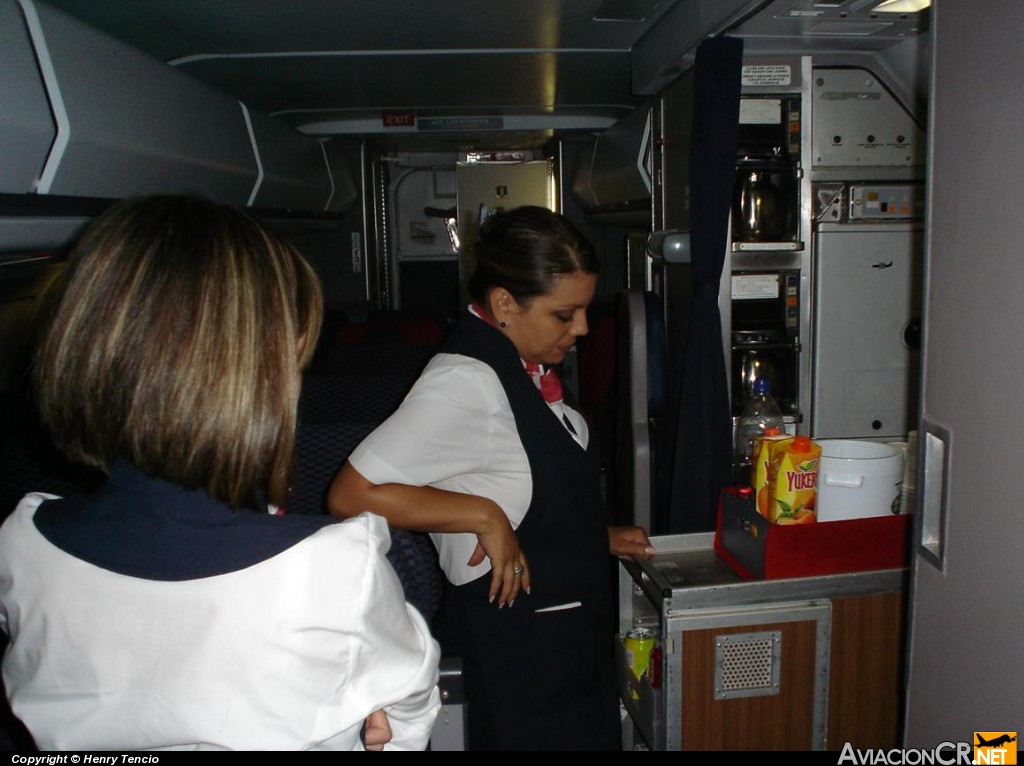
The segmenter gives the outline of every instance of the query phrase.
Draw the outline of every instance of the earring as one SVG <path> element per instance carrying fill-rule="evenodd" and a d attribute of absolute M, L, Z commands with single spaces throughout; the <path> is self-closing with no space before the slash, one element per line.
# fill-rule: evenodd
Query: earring
<path fill-rule="evenodd" d="M 502 321 L 498 323 L 501 328 L 505 328 L 506 326 L 506 322 Z"/>

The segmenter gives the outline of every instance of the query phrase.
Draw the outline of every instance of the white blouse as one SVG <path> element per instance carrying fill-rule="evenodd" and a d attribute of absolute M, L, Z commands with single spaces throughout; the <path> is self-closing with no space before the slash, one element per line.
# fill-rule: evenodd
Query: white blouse
<path fill-rule="evenodd" d="M 349 461 L 360 474 L 374 484 L 398 483 L 436 488 L 486 497 L 496 502 L 505 512 L 514 528 L 518 527 L 530 505 L 533 487 L 527 455 L 522 445 L 508 398 L 496 373 L 489 365 L 473 358 L 455 354 L 438 354 L 432 359 L 398 410 L 371 434 L 350 454 Z M 440 563 L 449 580 L 456 585 L 467 583 L 491 571 L 489 559 L 474 567 L 466 565 L 478 543 L 476 535 L 469 533 L 436 533 L 431 535 L 438 549 Z M 561 402 L 548 404 L 560 420 L 567 419 L 577 441 L 585 448 L 590 436 L 584 416 Z"/>

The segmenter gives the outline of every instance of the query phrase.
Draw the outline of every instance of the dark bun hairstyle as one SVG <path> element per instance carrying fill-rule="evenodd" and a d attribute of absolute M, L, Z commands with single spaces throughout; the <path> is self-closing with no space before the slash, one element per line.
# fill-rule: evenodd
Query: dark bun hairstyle
<path fill-rule="evenodd" d="M 480 227 L 476 247 L 476 267 L 469 283 L 470 294 L 479 305 L 486 306 L 488 293 L 495 288 L 505 288 L 520 305 L 527 305 L 533 298 L 550 292 L 559 277 L 579 272 L 598 274 L 599 263 L 591 245 L 575 226 L 563 216 L 540 206 L 524 206 L 492 215 Z"/>

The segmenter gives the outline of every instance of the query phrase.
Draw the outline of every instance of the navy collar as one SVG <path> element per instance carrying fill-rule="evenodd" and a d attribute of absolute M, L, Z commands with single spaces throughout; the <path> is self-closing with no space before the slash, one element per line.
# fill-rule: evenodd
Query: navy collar
<path fill-rule="evenodd" d="M 246 509 L 236 510 L 199 490 L 188 490 L 173 483 L 149 476 L 127 464 L 116 463 L 107 482 L 92 494 L 47 501 L 40 505 L 33 519 L 38 530 L 49 542 L 72 556 L 119 574 L 151 580 L 176 581 L 202 578 L 238 571 L 275 556 L 334 521 L 328 517 L 304 516 L 275 516 Z"/>

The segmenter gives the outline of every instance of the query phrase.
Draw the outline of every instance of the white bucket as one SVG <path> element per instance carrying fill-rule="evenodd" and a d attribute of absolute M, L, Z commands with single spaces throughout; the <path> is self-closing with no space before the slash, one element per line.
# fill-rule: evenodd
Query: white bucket
<path fill-rule="evenodd" d="M 904 475 L 904 456 L 899 448 L 885 444 L 850 440 L 821 440 L 822 454 L 819 468 L 817 516 L 820 521 L 886 516 L 899 512 L 901 491 Z"/>

